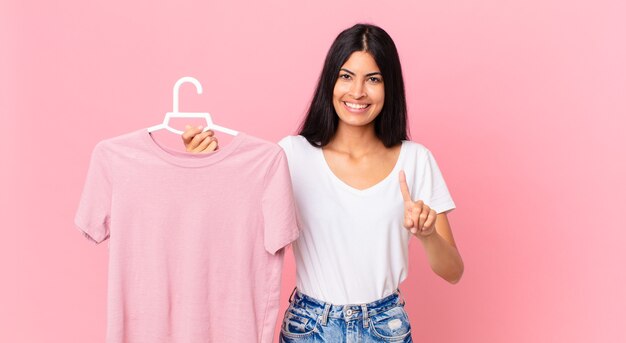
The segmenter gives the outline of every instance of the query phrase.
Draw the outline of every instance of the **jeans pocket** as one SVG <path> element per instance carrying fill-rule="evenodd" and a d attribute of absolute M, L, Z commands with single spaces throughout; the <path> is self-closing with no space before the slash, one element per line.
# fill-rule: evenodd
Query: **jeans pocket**
<path fill-rule="evenodd" d="M 385 342 L 403 342 L 408 339 L 410 341 L 411 328 L 409 320 L 405 310 L 402 306 L 397 306 L 393 308 L 370 317 L 370 329 L 373 335 L 381 339 Z"/>
<path fill-rule="evenodd" d="M 281 332 L 285 337 L 294 338 L 302 338 L 307 337 L 315 332 L 317 327 L 318 317 L 316 314 L 303 308 L 297 307 L 290 305 L 285 314 L 281 328 Z"/>

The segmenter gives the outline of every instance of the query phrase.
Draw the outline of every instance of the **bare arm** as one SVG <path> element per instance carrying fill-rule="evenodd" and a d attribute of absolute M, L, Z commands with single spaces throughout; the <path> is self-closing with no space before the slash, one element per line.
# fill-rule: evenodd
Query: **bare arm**
<path fill-rule="evenodd" d="M 460 280 L 464 270 L 464 265 L 460 254 L 457 249 L 447 217 L 446 213 L 439 213 L 435 223 L 435 229 L 432 234 L 423 237 L 417 236 L 421 241 L 426 253 L 431 269 L 438 275 L 449 282 L 455 284 Z"/>

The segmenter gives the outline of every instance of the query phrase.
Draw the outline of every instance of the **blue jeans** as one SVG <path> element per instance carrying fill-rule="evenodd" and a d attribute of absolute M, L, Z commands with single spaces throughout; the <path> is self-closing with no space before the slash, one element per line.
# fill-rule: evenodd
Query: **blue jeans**
<path fill-rule="evenodd" d="M 405 343 L 412 342 L 410 324 L 398 291 L 391 295 L 379 300 L 367 304 L 347 305 L 332 305 L 295 291 L 290 300 L 290 305 L 285 314 L 281 328 L 280 343 L 289 343 L 294 342 L 303 343 L 316 342 L 339 343 L 352 343 L 399 342 Z"/>

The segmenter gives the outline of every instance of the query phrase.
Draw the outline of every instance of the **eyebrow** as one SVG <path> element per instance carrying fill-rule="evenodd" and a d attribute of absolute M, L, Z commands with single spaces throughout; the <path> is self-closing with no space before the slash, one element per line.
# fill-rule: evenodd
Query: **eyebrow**
<path fill-rule="evenodd" d="M 356 74 L 348 69 L 342 68 L 339 70 L 344 71 L 349 74 L 355 76 Z M 367 77 L 375 75 L 380 75 L 382 76 L 381 72 L 374 72 L 364 75 Z"/>

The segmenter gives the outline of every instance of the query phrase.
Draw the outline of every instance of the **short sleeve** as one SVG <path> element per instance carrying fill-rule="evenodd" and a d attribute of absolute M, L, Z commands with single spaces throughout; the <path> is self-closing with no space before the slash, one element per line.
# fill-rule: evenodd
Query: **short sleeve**
<path fill-rule="evenodd" d="M 288 160 L 291 158 L 293 149 L 293 141 L 294 137 L 292 136 L 286 136 L 278 142 L 278 145 L 282 148 L 286 155 Z"/>
<path fill-rule="evenodd" d="M 418 177 L 417 181 L 419 190 L 418 199 L 423 201 L 438 213 L 442 213 L 453 210 L 456 206 L 452 199 L 442 174 L 431 152 L 425 149 L 425 154 L 419 159 L 418 166 Z"/>
<path fill-rule="evenodd" d="M 282 248 L 297 239 L 299 233 L 296 220 L 292 186 L 287 162 L 284 150 L 280 149 L 267 174 L 265 180 L 265 186 L 262 199 L 262 209 L 264 224 L 264 244 L 266 249 L 269 253 L 274 254 Z"/>
<path fill-rule="evenodd" d="M 97 243 L 104 241 L 109 237 L 109 225 L 111 202 L 111 185 L 110 176 L 108 172 L 107 165 L 101 144 L 98 144 L 93 150 L 85 182 L 77 211 L 75 217 L 75 224 L 83 233 L 87 238 Z"/>

